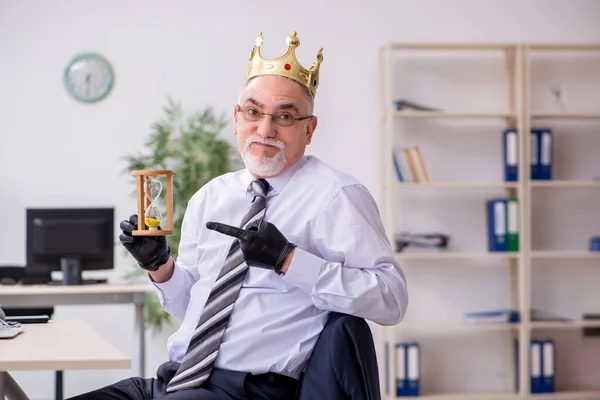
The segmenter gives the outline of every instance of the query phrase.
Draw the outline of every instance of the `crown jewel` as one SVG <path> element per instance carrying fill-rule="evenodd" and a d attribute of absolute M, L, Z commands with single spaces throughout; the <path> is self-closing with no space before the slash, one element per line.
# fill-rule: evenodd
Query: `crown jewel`
<path fill-rule="evenodd" d="M 248 66 L 246 72 L 246 81 L 256 76 L 263 75 L 280 75 L 291 79 L 308 88 L 314 97 L 319 84 L 319 70 L 321 62 L 323 61 L 322 48 L 318 51 L 316 60 L 309 69 L 305 69 L 298 61 L 295 54 L 295 49 L 299 46 L 300 42 L 295 31 L 291 35 L 287 37 L 286 41 L 288 48 L 287 52 L 283 55 L 277 58 L 271 59 L 264 59 L 260 53 L 260 49 L 264 41 L 261 31 L 256 39 L 250 54 Z"/>

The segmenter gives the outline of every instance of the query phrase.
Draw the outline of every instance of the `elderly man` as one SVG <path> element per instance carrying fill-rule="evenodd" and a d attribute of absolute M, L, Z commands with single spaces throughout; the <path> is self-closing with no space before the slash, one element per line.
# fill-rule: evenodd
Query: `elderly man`
<path fill-rule="evenodd" d="M 305 147 L 311 143 L 318 121 L 313 111 L 322 58 L 322 48 L 310 69 L 302 68 L 294 55 L 299 42 L 295 32 L 287 38 L 288 52 L 276 59 L 261 58 L 262 33 L 256 40 L 246 72 L 246 84 L 233 111 L 235 133 L 245 169 L 218 177 L 200 189 L 190 200 L 181 229 L 181 239 L 177 261 L 171 257 L 164 237 L 132 237 L 131 232 L 138 224 L 135 216 L 121 223 L 121 241 L 142 268 L 146 269 L 165 310 L 184 319 L 181 328 L 168 340 L 169 361 L 159 367 L 156 378 L 131 378 L 81 396 L 76 399 L 294 399 L 299 379 L 331 311 L 353 315 L 384 325 L 397 324 L 405 314 L 408 298 L 404 273 L 394 257 L 382 225 L 376 204 L 367 189 L 352 177 L 330 167 L 316 157 L 305 155 Z"/>

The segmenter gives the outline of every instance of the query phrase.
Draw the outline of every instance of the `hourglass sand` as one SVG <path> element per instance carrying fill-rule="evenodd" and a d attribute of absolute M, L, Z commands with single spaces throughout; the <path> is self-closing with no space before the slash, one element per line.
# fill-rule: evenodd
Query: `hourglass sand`
<path fill-rule="evenodd" d="M 138 229 L 132 232 L 132 236 L 170 236 L 174 235 L 173 220 L 173 207 L 172 178 L 173 172 L 169 170 L 137 170 L 130 173 L 137 178 L 137 201 Z M 166 207 L 166 224 L 164 223 L 163 214 L 160 208 L 161 195 L 164 194 Z M 165 184 L 161 181 L 160 177 L 164 177 Z"/>

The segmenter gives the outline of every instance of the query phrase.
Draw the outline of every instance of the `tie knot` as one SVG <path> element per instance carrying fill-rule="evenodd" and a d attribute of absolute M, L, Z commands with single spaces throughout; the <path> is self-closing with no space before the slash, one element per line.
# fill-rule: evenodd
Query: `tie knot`
<path fill-rule="evenodd" d="M 251 186 L 253 192 L 255 196 L 263 197 L 264 198 L 267 194 L 270 186 L 268 182 L 264 179 L 260 179 L 252 182 Z"/>

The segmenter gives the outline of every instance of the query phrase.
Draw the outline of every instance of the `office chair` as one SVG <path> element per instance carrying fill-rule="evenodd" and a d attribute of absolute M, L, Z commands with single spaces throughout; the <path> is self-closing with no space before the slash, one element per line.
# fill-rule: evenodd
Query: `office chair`
<path fill-rule="evenodd" d="M 296 397 L 300 400 L 326 399 L 331 400 L 381 400 L 378 365 L 372 332 L 364 319 L 342 313 L 331 313 L 329 318 L 317 342 L 301 379 L 299 391 Z"/>
<path fill-rule="evenodd" d="M 5 285 L 44 283 L 50 281 L 49 276 L 27 276 L 24 266 L 0 265 L 0 284 Z M 51 318 L 54 312 L 54 307 L 3 307 L 6 316 L 24 316 L 47 315 Z M 55 371 L 55 400 L 63 400 L 63 371 Z"/>
<path fill-rule="evenodd" d="M 31 277 L 26 274 L 24 266 L 6 266 L 0 265 L 0 284 L 4 285 L 8 285 L 26 283 L 37 283 L 33 278 L 38 279 L 42 283 L 43 277 Z M 7 316 L 22 316 L 45 315 L 51 317 L 54 311 L 54 307 L 15 307 L 11 308 L 3 308 Z"/>

